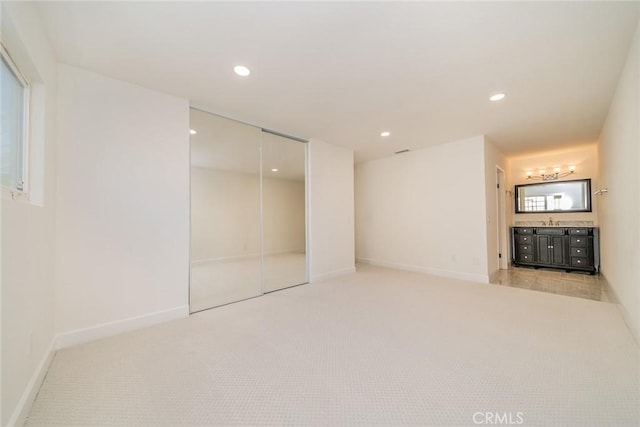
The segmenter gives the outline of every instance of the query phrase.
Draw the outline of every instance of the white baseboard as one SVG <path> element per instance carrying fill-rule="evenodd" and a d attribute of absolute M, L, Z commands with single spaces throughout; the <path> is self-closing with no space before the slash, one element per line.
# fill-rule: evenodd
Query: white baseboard
<path fill-rule="evenodd" d="M 246 260 L 258 258 L 260 257 L 260 253 L 254 253 L 250 254 L 240 255 L 234 256 L 214 258 L 209 258 L 196 260 L 192 260 L 191 263 L 193 265 L 197 265 L 211 263 L 229 262 Z"/>
<path fill-rule="evenodd" d="M 12 414 L 7 426 L 11 427 L 23 425 L 54 357 L 56 350 L 138 329 L 171 320 L 189 317 L 189 306 L 181 306 L 166 310 L 102 324 L 57 335 L 52 340 L 42 359 L 36 368 Z"/>
<path fill-rule="evenodd" d="M 29 381 L 23 393 L 16 406 L 12 415 L 7 424 L 10 427 L 24 425 L 32 405 L 41 386 L 55 354 L 56 346 L 56 338 L 54 337 Z"/>
<path fill-rule="evenodd" d="M 193 265 L 197 265 L 211 263 L 229 262 L 247 260 L 251 259 L 260 258 L 261 254 L 259 253 L 251 253 L 253 254 L 240 255 L 236 256 L 213 258 L 209 258 L 196 260 L 192 260 L 191 263 Z M 299 249 L 290 249 L 273 251 L 265 252 L 261 255 L 266 256 L 288 254 L 305 254 L 306 250 L 303 248 Z"/>
<path fill-rule="evenodd" d="M 434 268 L 391 262 L 362 258 L 358 258 L 357 262 L 388 268 L 434 275 L 436 276 L 452 278 L 487 284 L 489 283 L 489 274 L 480 274 L 438 269 Z"/>
<path fill-rule="evenodd" d="M 312 275 L 310 278 L 310 283 L 315 283 L 335 278 L 348 274 L 357 272 L 355 266 L 350 267 L 316 275 Z"/>
<path fill-rule="evenodd" d="M 131 331 L 171 320 L 179 319 L 188 317 L 189 313 L 189 307 L 185 305 L 161 311 L 130 318 L 109 322 L 86 328 L 59 334 L 57 338 L 57 349 L 60 349 L 111 336 Z"/>

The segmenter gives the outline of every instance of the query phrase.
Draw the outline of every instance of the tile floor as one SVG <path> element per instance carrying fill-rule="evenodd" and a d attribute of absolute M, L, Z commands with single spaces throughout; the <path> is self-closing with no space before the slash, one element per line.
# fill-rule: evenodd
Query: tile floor
<path fill-rule="evenodd" d="M 500 270 L 491 281 L 492 284 L 514 287 L 587 299 L 606 302 L 612 302 L 607 291 L 607 285 L 602 276 L 579 272 L 566 272 L 562 270 L 547 269 L 543 268 L 538 269 L 519 267 L 512 267 L 507 270 Z"/>

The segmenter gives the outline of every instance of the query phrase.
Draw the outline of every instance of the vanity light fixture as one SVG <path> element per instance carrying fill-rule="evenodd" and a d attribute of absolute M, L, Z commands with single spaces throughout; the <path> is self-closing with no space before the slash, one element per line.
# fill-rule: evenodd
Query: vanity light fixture
<path fill-rule="evenodd" d="M 190 129 L 190 134 L 193 135 L 197 134 L 197 131 L 193 129 Z"/>
<path fill-rule="evenodd" d="M 244 77 L 249 76 L 251 73 L 250 69 L 245 66 L 241 65 L 236 65 L 234 68 L 234 72 L 238 75 Z"/>
<path fill-rule="evenodd" d="M 567 171 L 561 173 L 561 168 L 557 167 L 554 168 L 552 173 L 547 174 L 545 169 L 539 169 L 539 175 L 533 175 L 532 171 L 526 171 L 527 176 L 527 180 L 536 180 L 551 181 L 568 176 L 575 173 L 575 165 L 569 166 Z"/>
<path fill-rule="evenodd" d="M 505 98 L 506 94 L 501 92 L 502 93 L 497 93 L 489 97 L 489 100 L 494 102 L 497 101 L 501 100 Z"/>
<path fill-rule="evenodd" d="M 271 171 L 274 172 L 278 172 L 278 169 L 276 168 L 272 168 Z"/>
<path fill-rule="evenodd" d="M 380 133 L 381 138 L 382 137 L 386 137 L 390 136 L 390 132 L 388 131 L 384 131 Z"/>

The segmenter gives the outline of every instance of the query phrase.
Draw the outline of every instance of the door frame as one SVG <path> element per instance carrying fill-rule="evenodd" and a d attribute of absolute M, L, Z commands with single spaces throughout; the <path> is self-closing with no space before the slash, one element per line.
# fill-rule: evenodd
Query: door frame
<path fill-rule="evenodd" d="M 497 194 L 497 225 L 496 229 L 498 245 L 498 263 L 499 269 L 504 270 L 509 269 L 509 263 L 507 239 L 506 212 L 505 196 L 506 194 L 506 180 L 505 171 L 500 166 L 496 165 L 496 180 L 497 184 L 496 188 Z"/>

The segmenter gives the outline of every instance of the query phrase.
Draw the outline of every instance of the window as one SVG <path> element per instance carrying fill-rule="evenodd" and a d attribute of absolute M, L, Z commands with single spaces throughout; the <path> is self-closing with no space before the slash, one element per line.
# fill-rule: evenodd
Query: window
<path fill-rule="evenodd" d="M 546 201 L 544 196 L 528 196 L 524 198 L 525 208 L 525 212 L 536 211 L 546 211 Z"/>
<path fill-rule="evenodd" d="M 27 158 L 28 154 L 27 145 L 29 86 L 28 82 L 18 68 L 5 48 L 1 45 L 1 57 L 0 88 L 1 92 L 0 109 L 1 122 L 0 163 L 1 183 L 4 191 L 9 191 L 13 198 L 26 194 L 27 168 Z"/>

